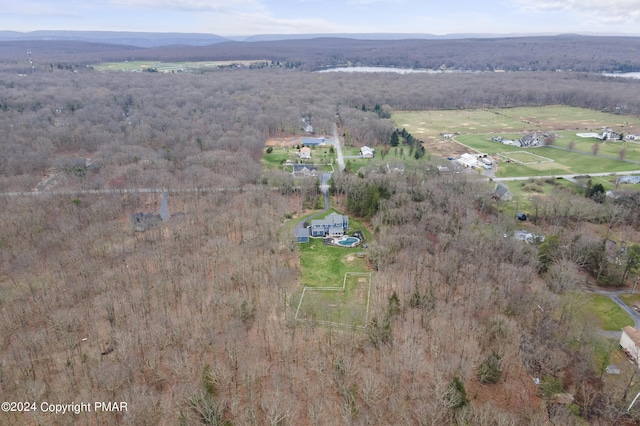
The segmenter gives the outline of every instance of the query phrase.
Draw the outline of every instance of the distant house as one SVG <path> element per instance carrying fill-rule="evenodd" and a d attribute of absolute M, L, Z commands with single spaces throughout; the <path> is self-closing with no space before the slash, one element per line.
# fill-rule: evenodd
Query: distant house
<path fill-rule="evenodd" d="M 617 184 L 640 184 L 640 176 L 621 176 L 617 178 Z"/>
<path fill-rule="evenodd" d="M 495 188 L 494 191 L 495 196 L 497 196 L 500 200 L 505 201 L 511 201 L 512 199 L 512 195 L 510 191 L 509 190 L 507 185 L 503 183 L 498 183 Z"/>
<path fill-rule="evenodd" d="M 318 166 L 312 166 L 304 164 L 295 164 L 291 167 L 293 168 L 292 174 L 296 177 L 315 177 L 319 175 Z"/>
<path fill-rule="evenodd" d="M 395 173 L 400 174 L 404 173 L 405 169 L 405 167 L 404 163 L 400 162 L 396 163 L 388 163 L 386 166 L 388 172 L 391 173 Z"/>
<path fill-rule="evenodd" d="M 477 157 L 473 155 L 468 153 L 463 153 L 457 161 L 460 164 L 466 167 L 470 168 L 474 168 L 480 165 L 479 164 Z"/>
<path fill-rule="evenodd" d="M 302 147 L 299 151 L 299 153 L 298 154 L 301 159 L 310 159 L 311 157 L 311 148 L 307 147 Z"/>
<path fill-rule="evenodd" d="M 543 139 L 539 138 L 537 134 L 538 133 L 531 133 L 526 135 L 517 141 L 514 141 L 514 146 L 527 147 L 542 145 L 544 144 L 544 143 Z"/>
<path fill-rule="evenodd" d="M 611 140 L 620 140 L 620 135 L 615 132 L 610 128 L 605 128 L 602 133 L 597 134 L 596 138 L 604 141 Z"/>
<path fill-rule="evenodd" d="M 325 138 L 304 138 L 302 142 L 303 146 L 315 146 L 324 145 L 325 143 Z"/>
<path fill-rule="evenodd" d="M 633 141 L 640 140 L 640 135 L 630 134 L 629 134 L 624 137 L 625 140 L 629 140 Z"/>
<path fill-rule="evenodd" d="M 444 137 L 442 138 L 449 139 L 454 137 L 454 133 L 445 133 L 441 135 Z"/>
<path fill-rule="evenodd" d="M 360 148 L 360 156 L 363 158 L 373 158 L 375 154 L 375 150 L 374 149 L 367 146 L 364 146 Z"/>
<path fill-rule="evenodd" d="M 630 326 L 625 326 L 627 327 L 622 328 L 622 334 L 619 343 L 623 350 L 636 364 L 640 365 L 640 330 L 637 330 Z"/>
<path fill-rule="evenodd" d="M 311 235 L 314 237 L 326 237 L 324 236 L 336 237 L 343 236 L 345 232 L 349 227 L 348 220 L 348 216 L 339 214 L 334 212 L 330 214 L 323 219 L 311 220 Z"/>

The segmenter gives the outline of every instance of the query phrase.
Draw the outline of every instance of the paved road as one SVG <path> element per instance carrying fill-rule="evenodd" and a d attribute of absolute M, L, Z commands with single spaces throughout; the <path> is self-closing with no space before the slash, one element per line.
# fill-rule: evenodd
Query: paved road
<path fill-rule="evenodd" d="M 530 176 L 508 177 L 497 177 L 492 179 L 497 182 L 506 181 L 517 181 L 533 179 L 548 179 L 559 178 L 572 179 L 578 176 L 613 176 L 611 175 L 618 176 L 640 174 L 640 170 L 634 170 L 636 171 L 614 172 L 608 172 L 586 173 L 560 175 L 538 176 Z"/>
<path fill-rule="evenodd" d="M 332 176 L 332 173 L 320 173 L 320 189 L 323 194 L 324 200 L 324 209 L 309 216 L 304 219 L 300 220 L 294 227 L 294 238 L 303 233 L 304 227 L 304 222 L 310 222 L 310 220 L 327 211 L 330 207 L 329 195 L 328 193 L 329 187 L 328 183 Z"/>
<path fill-rule="evenodd" d="M 336 123 L 333 124 L 333 129 L 334 145 L 336 152 L 337 156 L 337 160 L 339 168 L 340 171 L 344 171 L 345 167 L 344 157 L 343 157 L 340 140 L 338 136 Z"/>
<path fill-rule="evenodd" d="M 620 290 L 609 290 L 594 289 L 590 287 L 587 291 L 590 292 L 608 297 L 629 315 L 634 320 L 634 329 L 640 329 L 640 314 L 631 308 L 622 301 L 619 296 L 623 294 L 629 294 L 628 289 Z M 621 335 L 621 331 L 613 331 L 601 330 L 597 333 L 605 337 L 619 339 Z"/>
<path fill-rule="evenodd" d="M 612 300 L 626 312 L 631 316 L 634 321 L 634 329 L 640 329 L 640 314 L 631 308 L 622 301 L 617 294 L 612 294 L 607 296 Z"/>
<path fill-rule="evenodd" d="M 86 195 L 130 194 L 139 193 L 203 193 L 209 192 L 244 191 L 251 190 L 254 188 L 264 189 L 260 186 L 248 186 L 246 187 L 212 187 L 172 188 L 138 188 L 116 189 L 73 190 L 34 191 L 26 191 L 0 192 L 0 197 L 18 197 L 62 195 L 71 195 L 69 196 Z M 269 190 L 277 191 L 281 188 L 275 187 L 270 187 Z M 298 187 L 294 187 L 296 190 Z"/>

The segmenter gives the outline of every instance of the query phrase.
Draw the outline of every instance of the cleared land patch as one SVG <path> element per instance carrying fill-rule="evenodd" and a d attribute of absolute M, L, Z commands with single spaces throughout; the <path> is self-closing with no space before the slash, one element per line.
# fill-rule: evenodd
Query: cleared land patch
<path fill-rule="evenodd" d="M 237 61 L 206 61 L 184 62 L 139 61 L 133 61 L 102 63 L 94 66 L 94 69 L 101 71 L 124 71 L 139 72 L 151 70 L 159 72 L 187 72 L 202 69 L 210 69 L 215 68 L 230 67 L 238 65 L 243 66 L 249 66 L 269 62 L 265 60 L 239 60 Z"/>
<path fill-rule="evenodd" d="M 344 276 L 342 286 L 338 287 L 304 287 L 295 315 L 296 321 L 311 321 L 322 324 L 348 327 L 365 328 L 368 322 L 369 304 L 371 289 L 371 273 L 346 272 Z"/>
<path fill-rule="evenodd" d="M 555 161 L 549 158 L 538 155 L 528 151 L 510 151 L 508 152 L 502 152 L 495 154 L 505 159 L 521 164 L 527 165 L 531 165 L 543 163 L 551 163 Z"/>
<path fill-rule="evenodd" d="M 640 117 L 619 115 L 582 108 L 555 105 L 557 106 L 505 108 L 501 109 L 408 111 L 394 112 L 392 119 L 411 133 L 418 134 L 429 154 L 444 157 L 456 157 L 465 152 L 480 152 L 492 155 L 503 151 L 521 151 L 520 147 L 503 145 L 490 139 L 494 136 L 501 136 L 506 139 L 518 139 L 528 133 L 537 132 L 552 132 L 559 136 L 553 146 L 580 152 L 571 152 L 566 155 L 560 150 L 552 154 L 545 152 L 543 156 L 553 159 L 554 163 L 542 163 L 534 162 L 535 166 L 513 163 L 499 165 L 497 176 L 531 176 L 560 173 L 612 172 L 638 169 L 639 165 L 618 160 L 640 161 L 640 144 L 626 143 L 602 143 L 595 139 L 579 138 L 575 133 L 599 133 L 605 126 L 623 134 L 640 133 Z M 598 156 L 591 155 L 595 162 L 588 159 L 595 143 L 599 144 Z M 455 140 L 442 137 L 446 133 L 457 133 Z"/>

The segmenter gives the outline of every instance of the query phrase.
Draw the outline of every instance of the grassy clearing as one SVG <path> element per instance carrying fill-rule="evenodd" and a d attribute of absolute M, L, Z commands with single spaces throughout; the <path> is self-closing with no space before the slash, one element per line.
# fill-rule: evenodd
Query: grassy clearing
<path fill-rule="evenodd" d="M 300 244 L 301 286 L 292 299 L 292 307 L 299 307 L 296 319 L 307 319 L 361 327 L 366 325 L 366 308 L 369 295 L 370 277 L 366 259 L 357 257 L 357 253 L 363 251 L 362 247 L 348 248 L 329 245 L 324 245 L 322 239 L 311 238 L 309 243 Z M 349 234 L 360 229 L 364 234 L 367 241 L 371 240 L 371 234 L 359 220 L 349 217 L 350 229 Z M 367 281 L 362 282 L 363 275 L 348 276 L 345 282 L 345 275 L 350 273 L 359 274 L 366 273 Z M 336 210 L 331 209 L 325 214 L 330 214 Z M 336 289 L 326 290 L 328 286 Z"/>
<path fill-rule="evenodd" d="M 323 244 L 322 239 L 315 238 L 311 238 L 309 243 L 300 244 L 301 283 L 303 286 L 314 287 L 333 287 L 341 285 L 345 272 L 368 272 L 366 261 L 364 258 L 358 258 L 355 254 L 363 250 L 361 247 L 349 248 L 339 247 Z M 362 230 L 367 240 L 371 238 L 370 232 L 364 227 L 362 223 L 350 216 L 350 233 L 357 230 Z M 328 210 L 327 215 L 334 211 L 335 210 Z"/>
<path fill-rule="evenodd" d="M 595 294 L 593 295 L 588 295 L 585 299 L 587 309 L 595 315 L 599 319 L 601 328 L 605 330 L 618 331 L 625 326 L 633 326 L 634 322 L 632 318 L 614 302 L 609 297 Z"/>
<path fill-rule="evenodd" d="M 631 307 L 634 303 L 640 303 L 640 294 L 636 293 L 634 294 L 629 294 L 621 295 L 620 298 L 624 303 Z"/>
<path fill-rule="evenodd" d="M 370 274 L 358 275 L 347 274 L 344 278 L 341 287 L 334 289 L 316 289 L 307 287 L 298 308 L 296 319 L 301 320 L 307 319 L 316 321 L 347 325 L 347 326 L 364 327 L 367 323 L 367 311 L 370 292 Z"/>
<path fill-rule="evenodd" d="M 240 60 L 238 61 L 211 61 L 189 62 L 172 62 L 150 61 L 133 61 L 102 63 L 94 66 L 94 69 L 101 71 L 121 71 L 140 72 L 150 69 L 154 69 L 160 72 L 176 72 L 191 71 L 199 69 L 207 69 L 223 67 L 228 67 L 234 65 L 239 65 L 248 66 L 255 64 L 267 62 L 266 60 Z"/>
<path fill-rule="evenodd" d="M 459 110 L 441 110 L 410 112 L 396 112 L 391 116 L 397 126 L 406 129 L 416 136 L 420 135 L 424 137 L 438 137 L 441 133 L 458 132 L 465 134 L 493 133 L 505 136 L 528 131 L 566 131 L 577 132 L 597 131 L 601 128 L 606 126 L 623 133 L 640 133 L 640 117 L 610 114 L 582 108 L 555 105 L 555 106 L 509 108 L 497 109 Z"/>
<path fill-rule="evenodd" d="M 403 127 L 413 134 L 424 139 L 442 139 L 441 133 L 459 132 L 455 139 L 459 143 L 473 150 L 493 155 L 499 152 L 521 151 L 522 148 L 502 144 L 491 140 L 493 136 L 500 136 L 506 139 L 517 139 L 527 132 L 553 132 L 559 135 L 553 146 L 567 149 L 571 146 L 577 153 L 549 147 L 530 149 L 532 153 L 553 159 L 555 163 L 540 163 L 529 165 L 500 162 L 497 175 L 502 177 L 523 176 L 542 176 L 546 175 L 628 171 L 638 169 L 640 165 L 618 160 L 621 150 L 625 149 L 624 158 L 633 161 L 640 161 L 640 144 L 632 142 L 613 142 L 603 143 L 595 139 L 584 139 L 575 135 L 579 132 L 599 132 L 602 127 L 610 127 L 623 134 L 640 133 L 640 117 L 623 116 L 580 108 L 559 106 L 515 108 L 484 110 L 397 112 L 392 117 L 399 128 Z M 592 150 L 595 143 L 599 146 L 598 156 L 594 156 Z"/>
<path fill-rule="evenodd" d="M 270 153 L 265 152 L 262 158 L 262 163 L 266 169 L 282 169 L 282 165 L 287 161 L 297 163 L 301 160 L 297 154 L 298 150 L 294 148 L 272 147 L 272 152 Z M 312 150 L 311 159 L 305 160 L 305 164 L 316 165 L 320 166 L 320 171 L 332 171 L 332 167 L 330 165 L 335 159 L 335 154 L 331 154 L 328 147 L 327 149 L 317 148 Z"/>
<path fill-rule="evenodd" d="M 298 157 L 293 149 L 274 148 L 271 153 L 265 153 L 263 156 L 262 161 L 266 169 L 282 168 L 282 165 L 285 161 L 290 160 L 295 161 Z"/>

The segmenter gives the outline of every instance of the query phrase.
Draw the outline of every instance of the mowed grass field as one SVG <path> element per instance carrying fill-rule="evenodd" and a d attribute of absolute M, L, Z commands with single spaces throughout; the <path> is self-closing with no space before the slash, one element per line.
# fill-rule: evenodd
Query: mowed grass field
<path fill-rule="evenodd" d="M 367 252 L 360 247 L 350 248 L 324 245 L 322 239 L 313 238 L 307 243 L 300 244 L 301 286 L 291 299 L 291 307 L 296 309 L 300 301 L 305 287 L 307 288 L 298 315 L 298 319 L 311 319 L 348 325 L 364 326 L 366 302 L 368 300 L 369 280 L 368 275 L 366 282 L 361 282 L 360 276 L 348 277 L 344 291 L 342 288 L 346 273 L 369 273 L 366 257 L 362 258 L 357 256 L 357 252 Z M 350 227 L 348 234 L 360 229 L 364 234 L 367 241 L 371 240 L 371 234 L 358 219 L 349 217 Z M 314 290 L 314 288 L 325 288 L 334 286 L 336 290 Z M 321 218 L 336 210 L 331 209 L 317 218 Z"/>
<path fill-rule="evenodd" d="M 640 117 L 611 114 L 582 108 L 563 106 L 545 106 L 541 107 L 526 107 L 495 109 L 461 110 L 405 111 L 393 112 L 392 118 L 399 128 L 405 128 L 415 136 L 421 135 L 425 138 L 432 137 L 436 138 L 443 133 L 452 133 L 459 132 L 463 134 L 493 133 L 500 134 L 518 133 L 529 131 L 569 131 L 582 132 L 597 131 L 603 127 L 609 127 L 616 131 L 626 133 L 640 133 Z"/>
<path fill-rule="evenodd" d="M 133 61 L 102 63 L 94 66 L 94 69 L 101 71 L 143 71 L 149 69 L 155 69 L 159 72 L 178 72 L 188 70 L 194 70 L 208 68 L 226 67 L 236 64 L 247 66 L 257 63 L 263 63 L 267 60 L 240 61 L 211 61 L 189 62 L 172 62 L 150 61 Z"/>
<path fill-rule="evenodd" d="M 328 289 L 321 290 L 307 287 L 297 313 L 297 320 L 312 320 L 349 326 L 364 327 L 367 322 L 367 310 L 370 293 L 370 275 L 355 275 L 347 274 L 344 278 L 344 288 Z"/>
<path fill-rule="evenodd" d="M 640 170 L 640 164 L 620 160 L 621 158 L 632 161 L 640 162 L 640 143 L 632 142 L 603 142 L 596 139 L 579 138 L 575 133 L 598 132 L 604 127 L 609 127 L 622 134 L 640 133 L 640 117 L 616 115 L 580 108 L 561 106 L 536 107 L 450 111 L 397 112 L 392 117 L 398 127 L 405 128 L 415 136 L 425 140 L 442 139 L 441 133 L 458 133 L 450 144 L 460 143 L 470 152 L 480 152 L 494 155 L 501 152 L 522 151 L 522 148 L 502 144 L 491 140 L 493 136 L 500 136 L 505 139 L 518 139 L 529 132 L 554 133 L 559 136 L 553 145 L 561 149 L 546 147 L 527 148 L 533 153 L 554 160 L 553 162 L 543 162 L 527 165 L 498 160 L 498 170 L 496 175 L 500 177 L 557 175 Z M 598 145 L 597 156 L 593 154 L 594 143 Z"/>

